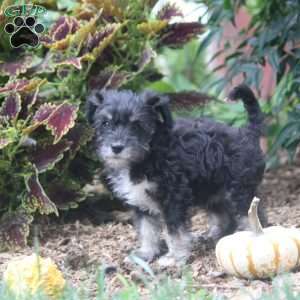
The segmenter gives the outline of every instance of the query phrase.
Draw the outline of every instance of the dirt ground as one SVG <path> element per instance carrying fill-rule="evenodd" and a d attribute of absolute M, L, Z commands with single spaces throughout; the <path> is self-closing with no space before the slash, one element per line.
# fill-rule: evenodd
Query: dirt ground
<path fill-rule="evenodd" d="M 61 224 L 45 224 L 41 227 L 40 248 L 41 254 L 52 258 L 59 266 L 64 273 L 68 281 L 79 287 L 88 287 L 91 291 L 95 290 L 95 278 L 99 265 L 109 267 L 106 271 L 111 271 L 107 276 L 107 286 L 109 291 L 113 292 L 120 288 L 121 284 L 116 274 L 120 273 L 131 279 L 137 280 L 138 274 L 137 267 L 124 263 L 124 259 L 136 244 L 136 237 L 135 232 L 131 224 L 124 222 L 110 222 L 100 225 L 96 225 L 86 216 L 77 221 Z M 292 166 L 285 166 L 273 171 L 266 173 L 261 189 L 260 196 L 266 205 L 269 222 L 275 224 L 300 227 L 300 161 Z M 221 276 L 220 269 L 217 265 L 213 249 L 205 251 L 196 251 L 189 266 L 198 288 L 202 287 L 215 294 L 224 295 L 232 299 L 249 299 L 242 296 L 240 290 L 249 291 L 255 297 L 263 291 L 271 290 L 271 282 L 258 280 L 250 281 L 238 279 L 231 276 Z M 16 253 L 0 253 L 0 273 L 4 270 L 8 260 L 14 257 L 32 253 L 33 247 L 28 247 Z M 193 231 L 205 231 L 207 224 L 207 219 L 204 211 L 200 211 L 193 219 Z M 163 274 L 158 271 L 154 262 L 151 267 L 160 277 L 167 273 L 176 278 L 180 275 L 178 270 L 170 269 Z M 300 272 L 294 272 L 291 276 L 295 289 L 300 290 Z"/>

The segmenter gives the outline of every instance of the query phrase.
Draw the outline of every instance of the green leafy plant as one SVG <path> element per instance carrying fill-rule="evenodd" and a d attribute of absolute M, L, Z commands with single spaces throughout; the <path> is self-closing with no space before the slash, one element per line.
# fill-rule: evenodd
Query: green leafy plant
<path fill-rule="evenodd" d="M 298 0 L 284 1 L 274 0 L 270 1 L 250 0 L 205 0 L 200 2 L 206 4 L 209 32 L 202 41 L 198 49 L 198 55 L 210 44 L 223 41 L 224 46 L 211 58 L 214 60 L 221 56 L 224 58 L 224 63 L 217 66 L 214 71 L 223 70 L 224 76 L 215 80 L 209 88 L 214 88 L 218 94 L 238 76 L 242 76 L 245 82 L 255 88 L 260 93 L 263 75 L 263 67 L 267 64 L 271 66 L 276 83 L 275 94 L 265 107 L 268 118 L 268 132 L 271 136 L 270 144 L 275 144 L 271 147 L 270 156 L 275 162 L 278 149 L 287 148 L 290 154 L 294 153 L 298 144 L 297 133 L 291 137 L 284 134 L 288 116 L 300 102 L 300 21 L 300 5 Z M 240 30 L 238 39 L 227 40 L 224 37 L 224 23 L 229 23 L 235 27 L 236 15 L 243 8 L 252 17 L 248 27 Z"/>
<path fill-rule="evenodd" d="M 41 16 L 41 22 L 48 26 L 47 32 L 40 36 L 41 45 L 36 48 L 11 48 L 8 35 L 3 30 L 5 22 L 12 21 L 4 15 L 4 9 L 16 2 L 12 0 L 5 0 L 0 7 L 0 175 L 0 248 L 25 246 L 30 224 L 36 214 L 58 214 L 59 210 L 77 207 L 79 202 L 87 198 L 82 188 L 91 180 L 98 165 L 88 143 L 92 137 L 92 131 L 85 121 L 84 103 L 87 92 L 94 88 L 116 88 L 123 87 L 140 90 L 148 83 L 162 77 L 151 62 L 156 53 L 164 46 L 179 47 L 203 31 L 203 27 L 199 22 L 187 23 L 170 23 L 171 17 L 180 15 L 180 11 L 173 5 L 165 5 L 154 18 L 150 13 L 156 1 L 118 0 L 48 1 L 32 1 L 36 4 L 45 5 L 48 17 Z"/>

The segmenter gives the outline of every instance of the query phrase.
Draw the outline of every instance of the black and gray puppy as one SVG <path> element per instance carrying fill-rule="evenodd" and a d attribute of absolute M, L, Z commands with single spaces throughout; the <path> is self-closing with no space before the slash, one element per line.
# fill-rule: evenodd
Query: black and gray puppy
<path fill-rule="evenodd" d="M 229 96 L 232 100 L 242 99 L 250 121 L 244 128 L 235 128 L 207 119 L 179 119 L 174 122 L 168 106 L 168 97 L 148 93 L 136 94 L 127 90 L 121 91 L 109 90 L 92 92 L 87 101 L 88 118 L 95 129 L 96 150 L 105 167 L 105 173 L 113 193 L 133 208 L 138 218 L 138 227 L 140 247 L 136 254 L 146 260 L 150 261 L 160 254 L 160 232 L 165 228 L 168 252 L 157 261 L 162 266 L 184 263 L 190 255 L 192 240 L 188 230 L 190 208 L 194 206 L 204 207 L 209 212 L 210 228 L 205 236 L 215 240 L 237 229 L 245 229 L 247 225 L 247 213 L 251 200 L 256 194 L 257 188 L 262 179 L 265 167 L 264 158 L 259 145 L 259 139 L 262 130 L 263 116 L 258 103 L 252 91 L 246 85 L 241 85 L 232 90 Z"/>

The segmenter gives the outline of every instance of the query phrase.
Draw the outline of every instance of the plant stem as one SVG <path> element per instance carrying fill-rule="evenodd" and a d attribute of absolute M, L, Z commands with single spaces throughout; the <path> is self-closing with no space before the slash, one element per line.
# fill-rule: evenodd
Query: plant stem
<path fill-rule="evenodd" d="M 258 235 L 261 234 L 263 234 L 263 228 L 258 217 L 257 212 L 258 205 L 260 201 L 260 199 L 256 197 L 254 197 L 250 206 L 248 213 L 248 218 L 250 225 L 251 228 L 254 233 Z"/>

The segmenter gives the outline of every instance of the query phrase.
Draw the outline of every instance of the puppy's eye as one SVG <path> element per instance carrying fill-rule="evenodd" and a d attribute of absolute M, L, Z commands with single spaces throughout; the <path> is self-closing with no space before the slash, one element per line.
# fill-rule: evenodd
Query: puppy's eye
<path fill-rule="evenodd" d="M 110 124 L 111 123 L 107 120 L 104 120 L 101 125 L 102 125 L 103 128 L 105 128 L 109 126 Z"/>

